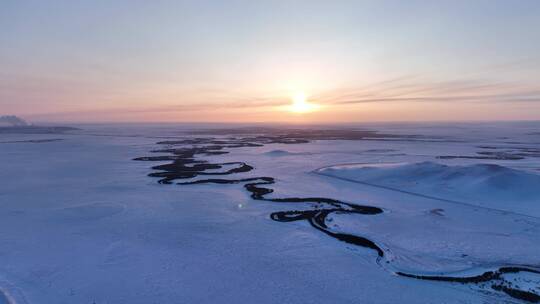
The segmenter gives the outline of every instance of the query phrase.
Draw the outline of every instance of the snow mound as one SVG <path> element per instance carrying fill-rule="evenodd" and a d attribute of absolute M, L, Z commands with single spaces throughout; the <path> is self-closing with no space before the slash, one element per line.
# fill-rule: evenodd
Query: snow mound
<path fill-rule="evenodd" d="M 80 206 L 64 208 L 58 211 L 57 219 L 68 220 L 75 220 L 79 221 L 84 220 L 96 220 L 115 215 L 123 211 L 124 210 L 124 206 L 118 204 L 98 203 L 89 204 Z"/>
<path fill-rule="evenodd" d="M 274 157 L 280 157 L 284 156 L 295 155 L 299 153 L 292 153 L 288 151 L 282 150 L 274 150 L 266 152 L 265 151 L 264 155 Z"/>
<path fill-rule="evenodd" d="M 479 164 L 464 166 L 452 166 L 431 162 L 417 163 L 352 165 L 329 167 L 318 171 L 322 174 L 351 180 L 439 198 L 478 205 L 522 212 L 529 214 L 533 210 L 540 215 L 540 175 L 517 170 L 494 164 Z"/>

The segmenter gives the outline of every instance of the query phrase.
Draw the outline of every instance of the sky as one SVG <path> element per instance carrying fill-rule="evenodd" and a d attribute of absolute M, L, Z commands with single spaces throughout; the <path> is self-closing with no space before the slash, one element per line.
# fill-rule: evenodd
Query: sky
<path fill-rule="evenodd" d="M 136 1 L 54 1 L 0 0 L 0 115 L 18 115 L 31 121 L 70 122 L 321 122 L 499 120 L 540 120 L 540 1 L 316 1 Z M 305 111 L 292 111 L 291 104 L 300 93 L 311 107 Z"/>

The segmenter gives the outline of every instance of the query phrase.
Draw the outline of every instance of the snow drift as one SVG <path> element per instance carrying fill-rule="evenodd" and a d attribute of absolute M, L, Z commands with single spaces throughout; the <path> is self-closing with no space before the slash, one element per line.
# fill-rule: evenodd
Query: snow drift
<path fill-rule="evenodd" d="M 488 207 L 515 211 L 527 214 L 535 213 L 540 216 L 540 175 L 517 170 L 494 164 L 479 164 L 464 166 L 452 166 L 431 162 L 422 162 L 421 163 L 377 164 L 333 166 L 318 170 L 321 174 L 394 189 L 444 199 Z"/>

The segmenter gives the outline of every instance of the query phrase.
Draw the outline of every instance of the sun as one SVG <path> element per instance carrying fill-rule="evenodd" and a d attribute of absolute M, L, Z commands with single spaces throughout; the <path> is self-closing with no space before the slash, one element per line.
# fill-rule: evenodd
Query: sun
<path fill-rule="evenodd" d="M 290 111 L 296 113 L 306 113 L 314 111 L 318 109 L 318 106 L 307 101 L 306 95 L 302 92 L 296 92 L 292 98 L 292 103 L 289 108 Z"/>

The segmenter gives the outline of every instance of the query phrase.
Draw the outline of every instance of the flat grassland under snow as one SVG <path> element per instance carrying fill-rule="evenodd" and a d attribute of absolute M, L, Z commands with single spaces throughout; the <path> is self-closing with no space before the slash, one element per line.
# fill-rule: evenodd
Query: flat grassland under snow
<path fill-rule="evenodd" d="M 236 168 L 236 161 L 251 165 L 254 170 L 216 177 L 242 179 L 266 176 L 276 179 L 267 198 L 300 197 L 321 197 L 380 208 L 384 212 L 374 215 L 333 212 L 324 219 L 329 232 L 360 236 L 371 240 L 384 251 L 384 259 L 371 249 L 340 241 L 316 229 L 307 221 L 276 222 L 269 217 L 275 212 L 317 208 L 311 204 L 254 200 L 241 184 L 164 185 L 148 175 L 154 166 L 170 163 L 171 153 L 151 153 L 154 149 L 181 148 L 156 142 L 208 136 L 180 133 L 196 126 L 152 125 L 86 125 L 74 130 L 40 134 L 0 133 L 0 303 L 389 303 L 527 303 L 527 299 L 505 291 L 506 285 L 494 286 L 503 281 L 530 295 L 540 294 L 540 276 L 527 272 L 504 273 L 497 282 L 474 284 L 425 280 L 396 275 L 400 272 L 424 276 L 472 276 L 504 266 L 525 265 L 535 268 L 540 264 L 540 141 L 539 124 L 466 124 L 461 125 L 369 125 L 361 127 L 389 134 L 417 135 L 413 137 L 395 137 L 346 140 L 310 140 L 306 143 L 268 143 L 260 146 L 225 148 L 226 154 L 196 155 L 197 159 L 213 163 L 234 163 L 209 172 Z M 160 155 L 164 160 L 151 163 L 132 159 Z M 218 134 L 216 138 L 228 138 L 228 134 Z"/>

